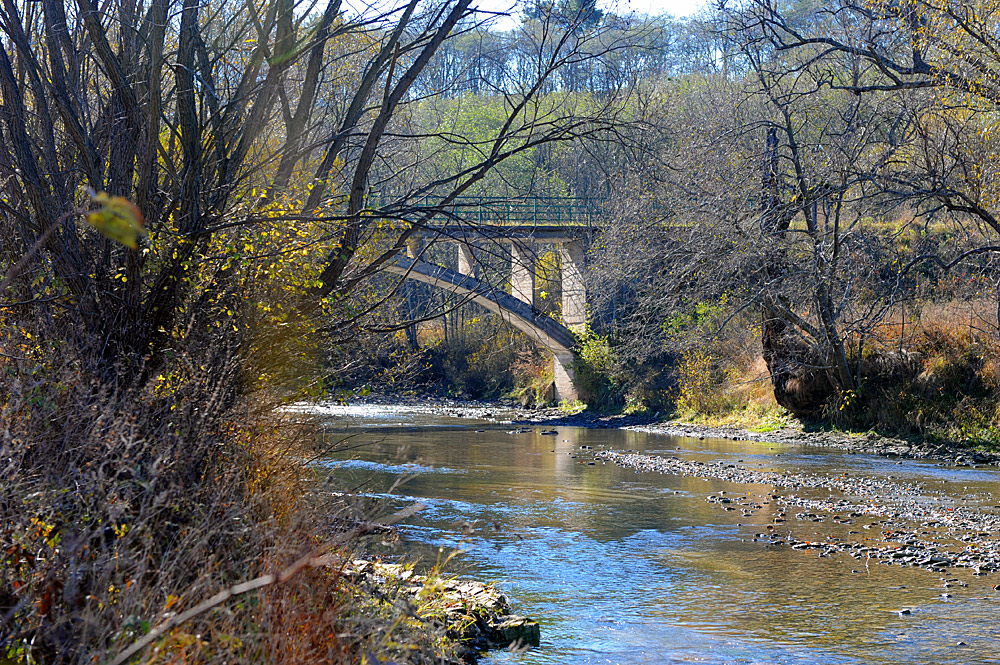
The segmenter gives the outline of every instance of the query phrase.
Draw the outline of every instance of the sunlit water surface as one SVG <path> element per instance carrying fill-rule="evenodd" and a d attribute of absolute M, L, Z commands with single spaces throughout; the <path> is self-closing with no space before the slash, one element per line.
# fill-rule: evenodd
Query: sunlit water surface
<path fill-rule="evenodd" d="M 500 583 L 517 611 L 541 622 L 542 646 L 522 653 L 493 652 L 480 661 L 484 663 L 634 664 L 687 663 L 1000 663 L 999 593 L 991 588 L 1000 580 L 950 571 L 945 575 L 968 582 L 968 588 L 952 587 L 946 599 L 940 572 L 865 563 L 844 555 L 827 556 L 752 540 L 770 524 L 775 507 L 767 504 L 750 518 L 705 500 L 721 491 L 766 496 L 771 487 L 631 471 L 590 460 L 580 446 L 673 455 L 707 462 L 725 460 L 756 469 L 863 475 L 917 481 L 947 501 L 990 506 L 1000 501 L 996 470 L 958 469 L 797 446 L 681 438 L 624 431 L 557 427 L 558 435 L 542 435 L 543 427 L 531 427 L 528 433 L 508 433 L 514 426 L 444 417 L 427 410 L 371 406 L 327 408 L 330 436 L 352 435 L 344 451 L 322 461 L 334 484 L 387 500 L 387 509 L 420 501 L 428 507 L 401 527 L 403 553 L 433 563 L 443 552 L 461 551 L 448 568 L 464 576 Z M 846 527 L 790 519 L 778 529 L 804 539 L 846 534 Z"/>

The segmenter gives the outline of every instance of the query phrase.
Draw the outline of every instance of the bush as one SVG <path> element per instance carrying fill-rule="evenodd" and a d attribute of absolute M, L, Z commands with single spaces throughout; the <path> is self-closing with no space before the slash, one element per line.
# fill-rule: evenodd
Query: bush
<path fill-rule="evenodd" d="M 619 364 L 608 337 L 597 334 L 588 326 L 578 337 L 577 348 L 577 357 L 573 367 L 576 383 L 583 400 L 593 409 L 600 411 L 620 410 L 625 404 L 625 393 L 620 375 Z"/>
<path fill-rule="evenodd" d="M 282 581 L 236 595 L 156 636 L 143 651 L 143 663 L 192 662 L 357 663 L 365 652 L 385 659 L 409 656 L 416 662 L 435 662 L 442 654 L 439 637 L 430 626 L 416 632 L 401 629 L 408 605 L 396 602 L 393 612 L 366 610 L 372 602 L 339 572 L 359 544 L 355 508 L 317 490 L 306 460 L 313 457 L 316 432 L 310 423 L 277 415 L 279 400 L 262 391 L 240 395 L 245 385 L 237 371 L 238 340 L 228 335 L 187 347 L 181 339 L 161 370 L 130 388 L 111 386 L 88 372 L 80 358 L 91 355 L 64 342 L 40 346 L 35 335 L 8 318 L 0 334 L 0 655 L 10 663 L 106 663 L 162 623 L 230 587 L 278 571 L 310 552 L 328 554 L 327 566 L 304 569 Z"/>
<path fill-rule="evenodd" d="M 426 354 L 429 369 L 423 378 L 432 384 L 443 385 L 449 393 L 472 398 L 496 398 L 513 392 L 519 395 L 528 390 L 540 389 L 547 370 L 551 381 L 551 373 L 541 354 L 526 336 L 510 327 L 497 317 L 483 316 L 474 318 L 463 324 L 457 334 L 452 334 L 445 343 L 443 338 L 434 339 Z"/>
<path fill-rule="evenodd" d="M 861 360 L 863 381 L 856 393 L 842 395 L 827 411 L 831 421 L 844 428 L 869 428 L 996 448 L 1000 439 L 1000 344 L 993 333 L 975 323 L 984 320 L 979 310 L 986 307 L 994 309 L 996 304 L 954 301 L 945 303 L 924 302 L 905 320 L 898 316 L 882 327 Z"/>

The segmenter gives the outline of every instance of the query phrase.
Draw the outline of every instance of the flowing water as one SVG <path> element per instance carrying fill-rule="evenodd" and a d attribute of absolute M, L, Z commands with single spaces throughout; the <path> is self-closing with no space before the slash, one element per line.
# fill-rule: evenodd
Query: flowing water
<path fill-rule="evenodd" d="M 542 645 L 523 653 L 491 652 L 481 663 L 637 664 L 642 663 L 1000 663 L 998 574 L 979 578 L 966 571 L 939 572 L 866 562 L 841 554 L 823 556 L 754 538 L 771 526 L 801 539 L 848 533 L 843 525 L 796 520 L 771 525 L 777 506 L 764 503 L 771 487 L 635 471 L 591 460 L 588 449 L 633 450 L 708 462 L 731 461 L 751 469 L 890 477 L 920 483 L 944 501 L 990 505 L 1000 502 L 997 470 L 949 468 L 915 461 L 902 462 L 811 447 L 682 438 L 625 431 L 556 427 L 557 435 L 542 435 L 546 427 L 532 426 L 524 433 L 510 433 L 512 425 L 456 419 L 406 407 L 328 408 L 331 434 L 352 434 L 344 449 L 323 460 L 334 484 L 384 500 L 386 511 L 419 501 L 428 507 L 401 527 L 402 545 L 395 551 L 433 563 L 443 553 L 460 550 L 448 569 L 463 576 L 500 583 L 517 611 L 541 622 Z M 750 516 L 705 500 L 724 491 L 733 496 L 749 493 L 763 504 Z M 950 587 L 945 598 L 943 576 L 969 585 Z"/>

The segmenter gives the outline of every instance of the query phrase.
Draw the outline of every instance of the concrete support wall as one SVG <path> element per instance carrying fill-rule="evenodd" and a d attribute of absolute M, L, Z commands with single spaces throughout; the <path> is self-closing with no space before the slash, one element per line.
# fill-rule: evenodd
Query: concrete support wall
<path fill-rule="evenodd" d="M 533 248 L 528 244 L 513 242 L 511 246 L 511 294 L 523 302 L 534 306 L 534 285 L 535 269 Z"/>
<path fill-rule="evenodd" d="M 583 243 L 578 240 L 559 244 L 559 250 L 561 266 L 562 312 L 564 325 L 574 331 L 582 331 L 586 325 L 586 294 L 583 276 L 583 272 L 585 253 Z"/>
<path fill-rule="evenodd" d="M 457 242 L 458 252 L 458 272 L 464 275 L 476 276 L 476 263 L 472 246 L 464 242 Z"/>
<path fill-rule="evenodd" d="M 574 384 L 575 375 L 572 366 L 574 354 L 570 353 L 553 353 L 554 375 L 554 398 L 557 403 L 563 400 L 573 401 L 579 399 L 579 394 Z"/>
<path fill-rule="evenodd" d="M 411 259 L 418 259 L 422 251 L 424 244 L 424 240 L 420 237 L 415 235 L 406 240 L 407 256 Z"/>

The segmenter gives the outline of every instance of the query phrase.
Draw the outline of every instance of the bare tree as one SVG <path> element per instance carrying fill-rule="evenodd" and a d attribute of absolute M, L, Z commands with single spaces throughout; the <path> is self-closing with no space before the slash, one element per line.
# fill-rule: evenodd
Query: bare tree
<path fill-rule="evenodd" d="M 901 201 L 883 188 L 885 175 L 911 155 L 912 142 L 900 138 L 898 116 L 906 112 L 905 100 L 891 90 L 860 96 L 832 87 L 812 70 L 813 52 L 786 53 L 773 46 L 755 13 L 726 16 L 725 33 L 738 36 L 729 70 L 740 73 L 688 82 L 667 95 L 654 114 L 672 119 L 653 144 L 656 168 L 638 168 L 638 180 L 652 189 L 652 196 L 623 210 L 622 225 L 642 224 L 642 234 L 653 239 L 639 250 L 629 241 L 615 243 L 613 236 L 636 237 L 635 231 L 611 230 L 608 244 L 632 255 L 608 257 L 624 266 L 625 282 L 638 282 L 638 299 L 628 325 L 645 325 L 660 351 L 671 348 L 670 332 L 702 303 L 714 306 L 723 301 L 730 312 L 725 325 L 747 318 L 737 316 L 749 311 L 762 311 L 761 342 L 778 403 L 797 413 L 815 415 L 834 395 L 857 390 L 865 375 L 862 359 L 865 342 L 904 292 L 898 249 L 882 222 L 890 218 Z M 837 75 L 853 70 L 850 57 L 838 63 Z"/>
<path fill-rule="evenodd" d="M 12 263 L 44 235 L 44 245 L 3 298 L 23 308 L 52 309 L 78 323 L 79 337 L 97 351 L 90 359 L 121 380 L 140 366 L 154 366 L 182 311 L 188 316 L 183 325 L 197 329 L 227 316 L 239 296 L 224 302 L 222 294 L 241 290 L 243 256 L 279 255 L 289 248 L 261 240 L 270 231 L 295 231 L 294 245 L 307 253 L 294 312 L 352 320 L 359 314 L 342 309 L 345 297 L 405 248 L 408 237 L 444 213 L 453 214 L 455 200 L 507 160 L 540 146 L 613 132 L 627 96 L 613 94 L 596 103 L 566 105 L 547 95 L 551 82 L 569 63 L 600 58 L 624 44 L 610 43 L 580 55 L 589 38 L 578 35 L 575 24 L 553 25 L 536 35 L 536 59 L 523 61 L 516 78 L 493 90 L 505 118 L 488 136 L 449 138 L 465 152 L 464 163 L 425 182 L 412 179 L 420 152 L 409 148 L 433 138 L 408 122 L 408 106 L 421 102 L 415 84 L 458 27 L 481 23 L 471 0 L 403 4 L 382 16 L 346 18 L 337 0 L 316 11 L 288 0 L 205 3 L 165 0 L 96 8 L 87 0 L 34 3 L 6 0 L 1 9 L 0 89 L 3 139 L 0 143 L 0 211 L 4 255 Z M 89 208 L 87 189 L 134 201 L 144 220 L 148 240 L 130 248 L 94 234 L 80 219 Z M 59 292 L 42 298 L 39 283 Z"/>

